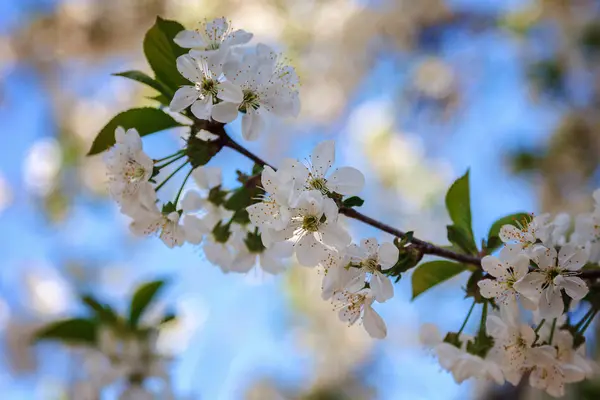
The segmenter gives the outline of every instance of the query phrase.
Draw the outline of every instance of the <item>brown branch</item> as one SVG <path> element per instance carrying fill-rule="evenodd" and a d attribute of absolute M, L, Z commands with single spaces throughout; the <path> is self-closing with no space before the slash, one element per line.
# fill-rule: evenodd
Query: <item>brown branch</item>
<path fill-rule="evenodd" d="M 424 254 L 433 255 L 463 263 L 474 265 L 481 268 L 481 257 L 477 256 L 459 253 L 433 244 L 429 242 L 413 237 L 409 241 Z M 250 159 L 256 163 L 264 166 L 268 166 L 275 170 L 277 169 L 232 139 L 225 130 L 223 124 L 211 122 L 202 127 L 222 137 L 224 142 L 224 146 L 229 147 Z M 406 233 L 398 229 L 363 214 L 352 208 L 342 207 L 338 211 L 346 216 L 357 220 L 401 239 L 406 237 Z M 600 270 L 587 270 L 581 272 L 579 276 L 585 279 L 596 279 L 600 278 Z M 250 186 L 259 183 L 261 174 L 259 173 L 248 178 L 245 185 Z"/>

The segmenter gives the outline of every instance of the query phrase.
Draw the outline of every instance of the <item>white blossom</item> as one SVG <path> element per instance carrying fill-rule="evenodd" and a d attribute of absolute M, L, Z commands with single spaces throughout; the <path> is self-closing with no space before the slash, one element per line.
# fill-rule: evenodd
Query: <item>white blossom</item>
<path fill-rule="evenodd" d="M 575 300 L 580 300 L 587 294 L 588 290 L 586 283 L 580 278 L 576 276 L 587 261 L 587 254 L 584 250 L 573 245 L 565 245 L 560 250 L 557 257 L 556 249 L 537 246 L 532 250 L 532 260 L 536 263 L 538 268 L 534 271 L 530 272 L 514 284 L 514 288 L 524 296 L 528 298 L 539 306 L 540 315 L 545 318 L 555 318 L 561 315 L 565 309 L 562 299 L 561 290 L 564 289 L 567 295 Z"/>
<path fill-rule="evenodd" d="M 350 325 L 352 325 L 362 318 L 362 324 L 369 335 L 374 338 L 383 339 L 387 334 L 387 328 L 382 318 L 372 307 L 372 305 L 375 299 L 370 289 L 363 289 L 355 293 L 344 291 L 338 292 L 334 294 L 333 299 L 339 309 L 338 314 L 341 321 L 346 322 Z"/>
<path fill-rule="evenodd" d="M 265 124 L 265 115 L 271 113 L 281 117 L 294 117 L 298 115 L 300 106 L 297 88 L 298 78 L 293 67 L 279 63 L 277 56 L 270 47 L 263 44 L 257 44 L 255 54 L 246 54 L 242 60 L 231 60 L 226 62 L 223 67 L 223 71 L 227 79 L 241 88 L 244 97 L 239 104 L 239 110 L 244 114 L 242 118 L 242 134 L 245 140 L 256 140 L 264 128 Z"/>
<path fill-rule="evenodd" d="M 527 274 L 529 266 L 529 258 L 520 253 L 515 257 L 511 257 L 506 261 L 503 252 L 500 259 L 493 256 L 486 256 L 481 260 L 482 269 L 495 279 L 484 279 L 478 282 L 480 293 L 484 298 L 494 298 L 497 304 L 502 305 L 510 313 L 515 314 L 518 306 L 517 301 L 519 294 L 514 288 L 514 284 Z M 522 297 L 523 303 L 526 308 L 535 309 L 538 305 L 532 302 L 525 297 Z"/>
<path fill-rule="evenodd" d="M 171 248 L 184 245 L 186 239 L 186 231 L 183 225 L 179 224 L 180 218 L 180 214 L 178 211 L 162 212 L 158 207 L 156 203 L 156 194 L 154 190 L 151 186 L 143 186 L 140 191 L 140 203 L 130 208 L 123 209 L 124 213 L 132 218 L 130 228 L 133 233 L 139 236 L 157 234 L 167 247 Z"/>
<path fill-rule="evenodd" d="M 196 59 L 187 54 L 177 58 L 177 68 L 181 75 L 194 84 L 193 86 L 182 86 L 175 93 L 169 107 L 173 112 L 179 112 L 191 106 L 191 111 L 194 116 L 200 119 L 208 120 L 212 118 L 217 121 L 224 123 L 232 122 L 237 116 L 237 105 L 242 101 L 243 97 L 241 89 L 231 82 L 225 80 L 220 70 L 215 67 L 209 68 L 205 61 L 201 59 Z M 217 99 L 221 101 L 216 104 Z"/>
<path fill-rule="evenodd" d="M 282 258 L 289 258 L 293 252 L 293 245 L 289 242 L 280 242 L 269 248 L 263 248 L 259 250 L 251 251 L 245 242 L 238 242 L 234 245 L 236 249 L 236 254 L 231 264 L 230 270 L 234 272 L 247 273 L 257 264 L 264 272 L 274 275 L 284 271 L 285 263 Z"/>
<path fill-rule="evenodd" d="M 381 272 L 393 267 L 397 261 L 399 256 L 399 250 L 395 245 L 389 242 L 385 242 L 379 245 L 376 238 L 362 239 L 360 246 L 352 244 L 348 247 L 347 252 L 350 257 L 351 269 L 356 270 L 357 274 L 347 285 L 346 289 L 350 291 L 358 291 L 365 286 L 365 281 L 368 281 L 372 292 L 375 298 L 378 302 L 385 302 L 394 296 L 394 289 L 391 280 Z"/>
<path fill-rule="evenodd" d="M 501 227 L 499 234 L 500 239 L 506 244 L 503 250 L 507 259 L 511 256 L 516 256 L 524 252 L 528 254 L 535 244 L 540 241 L 545 244 L 548 240 L 550 233 L 552 227 L 549 222 L 550 214 L 542 214 L 542 215 L 526 218 L 520 221 L 515 221 L 517 226 L 508 224 Z"/>
<path fill-rule="evenodd" d="M 450 343 L 444 342 L 437 326 L 430 324 L 425 324 L 421 327 L 420 334 L 420 339 L 423 344 L 433 350 L 437 357 L 441 367 L 450 372 L 457 383 L 461 383 L 470 378 L 493 380 L 499 385 L 504 383 L 504 376 L 499 366 L 494 362 L 466 352 L 466 343 L 473 338 L 466 335 L 460 335 L 460 339 L 463 347 L 459 348 Z"/>
<path fill-rule="evenodd" d="M 114 199 L 120 204 L 126 207 L 136 204 L 138 201 L 138 196 L 141 187 L 151 185 L 148 181 L 152 176 L 154 165 L 153 160 L 144 152 L 141 137 L 135 129 L 128 129 L 126 132 L 122 127 L 118 127 L 115 131 L 115 144 L 106 155 L 105 160 L 108 172 L 109 182 L 109 190 Z"/>
<path fill-rule="evenodd" d="M 283 229 L 279 231 L 272 231 L 268 236 L 263 231 L 263 242 L 267 248 L 274 243 L 284 241 L 292 241 L 297 259 L 301 265 L 314 267 L 327 257 L 327 249 L 332 247 L 337 249 L 344 248 L 350 243 L 351 239 L 348 233 L 338 222 L 338 210 L 333 200 L 322 195 L 320 191 L 312 190 L 303 193 L 298 200 L 297 207 L 292 210 L 289 224 Z"/>
<path fill-rule="evenodd" d="M 295 186 L 296 196 L 302 191 L 307 190 L 319 190 L 325 195 L 333 192 L 350 196 L 357 195 L 363 189 L 365 182 L 364 175 L 358 170 L 352 167 L 342 167 L 337 169 L 328 175 L 328 173 L 335 161 L 335 142 L 331 140 L 319 143 L 314 149 L 310 157 L 310 161 L 307 166 L 295 160 L 287 159 L 281 169 L 293 177 Z"/>
<path fill-rule="evenodd" d="M 211 65 L 218 65 L 222 64 L 229 53 L 230 48 L 248 43 L 252 38 L 253 34 L 242 30 L 231 30 L 228 21 L 224 18 L 216 18 L 201 25 L 200 29 L 192 30 L 184 30 L 178 33 L 173 41 L 181 47 L 190 49 L 190 55 L 207 60 Z"/>

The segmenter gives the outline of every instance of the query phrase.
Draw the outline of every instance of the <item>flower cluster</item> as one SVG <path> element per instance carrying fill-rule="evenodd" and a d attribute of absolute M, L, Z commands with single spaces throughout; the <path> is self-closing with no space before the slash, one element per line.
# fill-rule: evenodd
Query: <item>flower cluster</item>
<path fill-rule="evenodd" d="M 197 118 L 207 120 L 211 118 L 222 123 L 229 123 L 236 119 L 239 112 L 243 113 L 242 122 L 242 135 L 247 140 L 254 140 L 259 136 L 265 125 L 265 115 L 272 114 L 282 117 L 297 116 L 300 109 L 299 94 L 297 88 L 299 81 L 294 68 L 283 63 L 278 55 L 267 45 L 259 44 L 249 51 L 243 52 L 238 46 L 248 43 L 252 37 L 250 33 L 240 30 L 232 32 L 227 21 L 223 18 L 219 18 L 205 24 L 203 28 L 196 31 L 181 31 L 173 41 L 185 48 L 191 48 L 190 53 L 177 58 L 177 70 L 193 85 L 183 86 L 177 90 L 170 104 L 170 109 L 178 113 L 190 107 L 191 113 Z"/>
<path fill-rule="evenodd" d="M 74 386 L 73 398 L 82 399 L 92 399 L 97 398 L 103 389 L 120 381 L 128 383 L 126 388 L 119 398 L 124 400 L 143 399 L 154 399 L 154 394 L 143 387 L 144 379 L 156 378 L 163 381 L 165 396 L 169 396 L 171 392 L 167 368 L 169 364 L 169 358 L 159 354 L 156 349 L 156 335 L 150 331 L 143 334 L 130 334 L 126 336 L 120 335 L 112 328 L 106 326 L 98 330 L 98 342 L 96 347 L 87 347 L 80 349 L 82 359 L 81 378 Z"/>
<path fill-rule="evenodd" d="M 379 243 L 373 238 L 362 240 L 360 245 L 351 244 L 351 237 L 340 221 L 338 203 L 343 196 L 354 196 L 360 192 L 365 182 L 361 172 L 351 167 L 342 167 L 329 172 L 335 161 L 335 150 L 333 141 L 325 141 L 315 147 L 306 166 L 294 159 L 286 159 L 277 172 L 267 166 L 262 173 L 262 185 L 266 192 L 262 201 L 247 208 L 251 222 L 259 228 L 264 246 L 268 249 L 284 246 L 291 248 L 300 264 L 309 267 L 319 266 L 324 269 L 323 298 L 332 300 L 339 309 L 340 319 L 352 325 L 362 317 L 363 326 L 372 337 L 381 338 L 386 337 L 386 327 L 384 321 L 372 308 L 373 301 L 384 302 L 393 297 L 393 287 L 389 278 L 384 273 L 398 261 L 399 249 L 393 243 Z"/>
<path fill-rule="evenodd" d="M 501 385 L 505 380 L 516 386 L 525 374 L 529 375 L 529 384 L 555 397 L 564 396 L 565 384 L 582 381 L 598 371 L 594 361 L 586 358 L 583 334 L 596 314 L 594 304 L 578 324 L 572 324 L 568 312 L 581 309 L 580 301 L 585 298 L 589 290 L 584 280 L 577 276 L 589 259 L 596 237 L 593 228 L 595 213 L 578 217 L 577 227 L 571 235 L 567 235 L 571 222 L 569 215 L 561 214 L 552 219 L 549 214 L 531 217 L 501 227 L 500 236 L 504 246 L 497 257 L 489 255 L 484 257 L 481 264 L 486 275 L 477 284 L 484 309 L 480 331 L 476 337 L 465 336 L 462 332 L 450 333 L 443 339 L 435 326 L 427 324 L 422 327 L 421 338 L 423 343 L 434 350 L 442 367 L 451 372 L 457 383 L 472 377 L 490 379 Z M 497 310 L 496 315 L 486 315 L 489 303 Z"/>

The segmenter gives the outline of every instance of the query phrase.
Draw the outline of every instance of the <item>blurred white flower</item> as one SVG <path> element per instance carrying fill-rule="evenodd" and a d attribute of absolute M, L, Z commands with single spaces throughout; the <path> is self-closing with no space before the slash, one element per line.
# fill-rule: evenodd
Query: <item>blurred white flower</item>
<path fill-rule="evenodd" d="M 56 183 L 56 179 L 60 170 L 62 159 L 62 152 L 59 144 L 55 138 L 44 138 L 35 142 L 30 148 L 25 160 L 23 168 L 24 172 L 24 180 L 28 190 L 37 195 L 44 196 L 50 193 Z"/>
<path fill-rule="evenodd" d="M 28 304 L 34 312 L 43 316 L 55 316 L 65 313 L 73 302 L 73 295 L 72 290 L 68 283 L 56 270 L 49 266 L 36 266 L 26 271 L 24 277 L 25 283 L 25 292 L 28 297 Z"/>

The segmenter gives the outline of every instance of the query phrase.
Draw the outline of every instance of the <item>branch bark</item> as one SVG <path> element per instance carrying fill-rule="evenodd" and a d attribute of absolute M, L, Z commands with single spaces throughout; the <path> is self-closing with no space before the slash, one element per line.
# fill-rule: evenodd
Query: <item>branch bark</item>
<path fill-rule="evenodd" d="M 481 257 L 467 254 L 459 253 L 420 239 L 412 237 L 410 242 L 424 254 L 432 255 L 466 264 L 474 265 L 481 269 Z M 230 148 L 245 156 L 256 163 L 264 166 L 268 166 L 275 170 L 277 169 L 238 143 L 229 136 L 225 130 L 223 124 L 213 122 L 209 122 L 202 127 L 221 137 L 225 146 Z M 340 207 L 339 212 L 348 217 L 357 220 L 401 239 L 406 237 L 406 232 L 393 227 L 359 212 L 352 208 Z M 581 272 L 579 276 L 584 279 L 596 279 L 600 278 L 600 270 L 587 270 Z M 260 173 L 249 178 L 245 185 L 259 184 L 260 180 Z"/>

